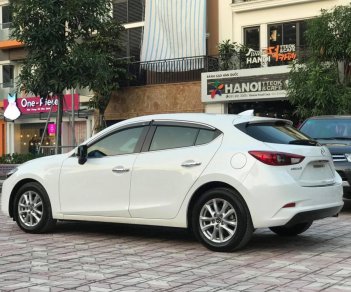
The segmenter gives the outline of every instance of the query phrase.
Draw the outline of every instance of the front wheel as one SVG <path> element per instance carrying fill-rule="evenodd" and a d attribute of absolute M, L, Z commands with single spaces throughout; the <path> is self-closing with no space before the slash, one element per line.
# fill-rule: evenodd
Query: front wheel
<path fill-rule="evenodd" d="M 215 188 L 205 192 L 198 200 L 194 206 L 192 214 L 192 228 L 194 233 L 198 240 L 211 250 L 223 252 L 231 251 L 240 249 L 248 242 L 252 235 L 253 229 L 250 214 L 242 198 L 236 191 L 225 188 Z"/>
<path fill-rule="evenodd" d="M 35 182 L 31 182 L 23 185 L 17 192 L 15 197 L 13 209 L 14 217 L 19 227 L 26 232 L 31 233 L 43 233 L 51 229 L 55 225 L 56 221 L 52 217 L 51 207 L 49 199 L 47 194 L 45 190 L 39 183 Z"/>
<path fill-rule="evenodd" d="M 295 236 L 300 234 L 304 232 L 309 229 L 313 222 L 304 222 L 306 223 L 301 223 L 291 226 L 288 227 L 284 226 L 270 227 L 269 229 L 273 232 L 280 236 Z"/>

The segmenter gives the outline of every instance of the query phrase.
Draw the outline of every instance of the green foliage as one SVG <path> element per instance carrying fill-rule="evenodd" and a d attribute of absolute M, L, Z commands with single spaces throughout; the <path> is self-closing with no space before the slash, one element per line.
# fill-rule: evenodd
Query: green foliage
<path fill-rule="evenodd" d="M 87 87 L 95 93 L 89 104 L 90 107 L 98 110 L 99 116 L 97 126 L 95 130 L 100 130 L 104 128 L 102 122 L 105 111 L 111 98 L 113 92 L 117 90 L 120 82 L 130 78 L 127 72 L 128 59 L 120 59 L 121 46 L 120 41 L 121 33 L 124 29 L 121 25 L 111 18 L 110 20 L 106 21 L 104 27 L 97 33 L 85 39 L 84 43 L 81 44 L 78 51 L 80 55 L 84 55 L 83 61 L 79 65 L 84 72 L 90 72 L 90 74 L 86 74 L 81 82 L 81 85 Z M 95 71 L 91 72 L 90 67 L 95 68 Z"/>
<path fill-rule="evenodd" d="M 27 154 L 23 154 L 16 153 L 12 154 L 7 154 L 0 156 L 0 164 L 21 164 L 30 160 L 37 158 L 42 157 L 42 155 L 29 153 Z"/>
<path fill-rule="evenodd" d="M 92 105 L 103 114 L 111 95 L 111 91 L 116 90 L 121 79 L 125 78 L 126 74 L 125 66 L 117 60 L 120 52 L 119 43 L 120 33 L 123 29 L 121 25 L 114 21 L 111 14 L 112 8 L 112 0 L 72 0 L 68 1 L 62 0 L 9 0 L 13 14 L 13 23 L 12 38 L 24 43 L 28 55 L 23 64 L 23 68 L 19 75 L 17 83 L 21 90 L 43 96 L 54 95 L 61 97 L 65 89 L 84 87 L 88 87 L 96 93 L 94 98 L 98 101 Z"/>
<path fill-rule="evenodd" d="M 309 55 L 307 61 L 303 64 L 299 62 L 294 63 L 289 76 L 288 95 L 290 102 L 297 107 L 296 115 L 303 119 L 310 116 L 328 114 L 351 114 L 351 89 L 350 85 L 351 67 L 351 4 L 347 6 L 338 6 L 329 11 L 323 10 L 320 16 L 308 21 L 307 26 L 306 39 L 309 49 Z"/>
<path fill-rule="evenodd" d="M 235 42 L 231 42 L 229 39 L 223 41 L 218 44 L 218 49 L 220 61 L 220 70 L 226 71 L 227 70 L 237 69 L 241 69 L 241 64 L 245 63 L 245 53 L 249 50 L 243 45 L 239 44 Z"/>
<path fill-rule="evenodd" d="M 345 114 L 350 112 L 351 106 L 349 99 L 351 95 L 351 88 L 346 87 L 338 82 L 338 70 L 334 63 L 323 63 L 314 61 L 310 61 L 304 64 L 294 63 L 289 74 L 288 94 L 290 101 L 296 108 L 295 114 L 302 119 L 312 116 L 327 114 Z"/>
<path fill-rule="evenodd" d="M 51 94 L 61 94 L 65 88 L 76 88 L 81 82 L 82 76 L 86 73 L 80 69 L 78 65 L 84 56 L 78 53 L 82 40 L 90 37 L 94 31 L 99 31 L 104 27 L 105 19 L 109 17 L 111 5 L 110 1 L 106 0 L 72 0 L 68 1 L 58 0 L 11 0 L 10 4 L 13 12 L 12 37 L 19 41 L 23 42 L 28 53 L 28 55 L 23 64 L 23 68 L 19 76 L 19 83 L 26 92 L 32 92 L 44 96 Z M 91 72 L 96 68 L 89 68 Z"/>

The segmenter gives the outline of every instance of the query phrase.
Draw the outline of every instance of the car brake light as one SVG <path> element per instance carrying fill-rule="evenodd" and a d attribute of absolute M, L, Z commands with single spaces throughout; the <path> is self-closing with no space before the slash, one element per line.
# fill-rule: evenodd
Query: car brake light
<path fill-rule="evenodd" d="M 266 151 L 249 151 L 250 154 L 257 159 L 262 162 L 269 165 L 278 166 L 283 166 L 297 164 L 301 162 L 305 157 L 300 155 L 287 153 L 280 152 Z"/>

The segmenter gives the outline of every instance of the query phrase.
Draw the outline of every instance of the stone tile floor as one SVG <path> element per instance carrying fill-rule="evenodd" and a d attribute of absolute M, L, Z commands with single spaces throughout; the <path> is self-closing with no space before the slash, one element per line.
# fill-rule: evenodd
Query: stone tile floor
<path fill-rule="evenodd" d="M 330 218 L 318 221 L 304 234 L 295 238 L 281 238 L 266 230 L 256 230 L 251 241 L 244 250 L 232 253 L 217 253 L 209 251 L 196 241 L 185 230 L 126 225 L 64 222 L 59 224 L 53 234 L 33 235 L 22 233 L 14 222 L 0 214 L 0 291 L 187 291 L 351 291 L 351 205 L 347 205 L 339 218 Z"/>

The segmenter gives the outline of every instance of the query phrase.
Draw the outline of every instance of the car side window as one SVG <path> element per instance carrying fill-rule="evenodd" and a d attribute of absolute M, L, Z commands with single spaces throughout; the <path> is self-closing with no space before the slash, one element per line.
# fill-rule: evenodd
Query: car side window
<path fill-rule="evenodd" d="M 169 149 L 193 146 L 198 135 L 199 129 L 197 128 L 177 126 L 157 126 L 156 130 L 153 137 L 150 147 L 150 151 Z"/>
<path fill-rule="evenodd" d="M 107 156 L 111 156 L 125 154 L 130 154 L 135 152 L 135 149 L 144 127 L 135 127 L 116 132 L 108 136 L 103 138 L 92 145 L 88 147 L 88 157 L 93 157 L 97 158 Z"/>
<path fill-rule="evenodd" d="M 214 130 L 200 129 L 199 133 L 197 137 L 195 145 L 199 145 L 206 144 L 210 142 L 218 136 L 218 133 Z"/>

